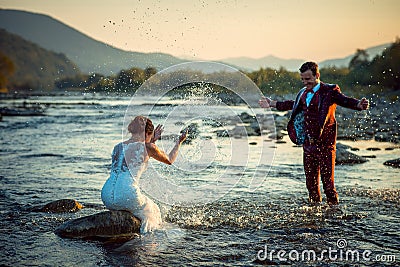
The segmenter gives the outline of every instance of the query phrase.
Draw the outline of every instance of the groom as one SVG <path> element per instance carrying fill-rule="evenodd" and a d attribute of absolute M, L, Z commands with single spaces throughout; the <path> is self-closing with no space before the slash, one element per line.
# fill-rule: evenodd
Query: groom
<path fill-rule="evenodd" d="M 265 108 L 275 107 L 280 111 L 293 110 L 288 125 L 288 131 L 290 139 L 296 144 L 303 146 L 303 161 L 306 180 L 306 184 L 309 194 L 309 201 L 312 203 L 318 203 L 322 201 L 319 181 L 321 177 L 325 194 L 329 205 L 338 205 L 338 195 L 334 183 L 334 172 L 336 149 L 336 145 L 337 125 L 335 117 L 335 111 L 337 105 L 356 110 L 366 110 L 369 106 L 369 101 L 364 98 L 360 100 L 348 97 L 342 94 L 338 85 L 324 83 L 320 81 L 320 75 L 318 65 L 314 62 L 305 62 L 300 69 L 300 74 L 304 87 L 299 92 L 295 100 L 275 101 L 265 97 L 259 100 L 260 107 Z"/>

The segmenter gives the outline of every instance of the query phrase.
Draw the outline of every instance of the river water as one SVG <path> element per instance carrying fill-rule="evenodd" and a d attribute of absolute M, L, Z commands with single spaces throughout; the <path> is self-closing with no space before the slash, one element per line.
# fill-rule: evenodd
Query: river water
<path fill-rule="evenodd" d="M 1 160 L 0 167 L 0 265 L 5 266 L 247 266 L 269 265 L 328 266 L 356 265 L 365 266 L 398 265 L 400 257 L 399 209 L 400 173 L 398 169 L 382 165 L 387 160 L 400 158 L 400 149 L 393 144 L 368 141 L 353 142 L 347 141 L 340 142 L 361 149 L 353 153 L 364 156 L 373 156 L 365 164 L 336 166 L 336 184 L 341 204 L 337 207 L 331 208 L 324 204 L 317 206 L 308 206 L 302 163 L 302 148 L 293 146 L 285 136 L 283 143 L 277 143 L 266 135 L 243 138 L 216 137 L 214 123 L 223 128 L 231 127 L 233 113 L 266 114 L 264 110 L 245 106 L 205 105 L 195 101 L 182 103 L 177 100 L 142 98 L 115 97 L 94 95 L 74 95 L 76 96 L 31 97 L 27 103 L 36 102 L 49 105 L 45 116 L 29 117 L 4 117 L 0 125 Z M 153 162 L 150 168 L 165 180 L 160 181 L 147 174 L 142 177 L 145 192 L 160 203 L 165 224 L 163 229 L 124 243 L 108 243 L 59 238 L 53 230 L 67 220 L 104 211 L 100 196 L 101 187 L 108 177 L 113 146 L 122 140 L 125 113 L 128 107 L 134 113 L 147 115 L 150 107 L 154 124 L 165 124 L 165 136 L 174 134 L 190 123 L 198 123 L 199 135 L 191 144 L 183 145 L 175 165 L 166 167 Z M 76 213 L 60 214 L 32 212 L 31 208 L 64 198 L 75 199 L 87 207 Z M 160 140 L 159 146 L 168 151 L 172 141 Z M 3 100 L 2 104 L 15 103 L 21 100 Z M 380 148 L 375 151 L 367 150 L 371 147 Z"/>

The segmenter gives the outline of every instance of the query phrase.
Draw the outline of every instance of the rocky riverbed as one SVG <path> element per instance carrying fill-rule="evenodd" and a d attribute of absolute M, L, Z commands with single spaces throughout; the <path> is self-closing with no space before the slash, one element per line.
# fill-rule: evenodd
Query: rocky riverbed
<path fill-rule="evenodd" d="M 338 125 L 338 134 L 337 138 L 338 142 L 343 141 L 349 141 L 372 140 L 379 142 L 388 142 L 393 144 L 393 147 L 388 149 L 396 149 L 400 143 L 400 122 L 399 101 L 398 97 L 395 101 L 389 101 L 387 97 L 375 96 L 369 97 L 371 109 L 364 111 L 357 111 L 341 107 L 337 107 L 336 117 Z M 262 134 L 267 136 L 278 143 L 282 142 L 283 137 L 287 134 L 287 124 L 292 111 L 282 112 L 267 112 L 253 116 L 246 113 L 240 114 L 240 124 L 235 123 L 236 118 L 225 118 L 225 128 L 215 130 L 218 137 L 232 137 L 239 138 L 247 136 L 259 136 Z M 339 144 L 337 145 L 337 163 L 344 164 L 362 163 L 367 161 L 368 159 L 360 157 L 349 151 L 357 149 Z M 399 159 L 394 159 L 389 162 L 385 162 L 385 165 L 400 168 Z M 220 127 L 220 125 L 215 125 L 215 127 Z"/>

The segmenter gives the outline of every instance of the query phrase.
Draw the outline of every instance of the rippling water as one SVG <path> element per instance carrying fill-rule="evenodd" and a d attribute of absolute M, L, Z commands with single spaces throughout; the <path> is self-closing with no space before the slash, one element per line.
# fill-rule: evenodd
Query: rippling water
<path fill-rule="evenodd" d="M 400 174 L 398 169 L 384 166 L 383 161 L 400 157 L 400 149 L 384 150 L 392 144 L 369 142 L 342 142 L 361 149 L 356 154 L 376 157 L 361 165 L 336 166 L 336 183 L 341 203 L 336 209 L 325 205 L 308 206 L 303 172 L 301 148 L 292 146 L 290 142 L 278 144 L 264 136 L 229 140 L 216 137 L 209 126 L 201 124 L 204 114 L 225 117 L 245 111 L 263 113 L 261 109 L 251 110 L 243 106 L 234 107 L 218 106 L 208 107 L 193 105 L 187 110 L 176 111 L 177 105 L 159 105 L 151 111 L 154 124 L 167 122 L 165 135 L 177 133 L 184 123 L 198 122 L 200 126 L 200 139 L 182 148 L 182 156 L 174 167 L 162 169 L 172 182 L 199 188 L 205 183 L 212 184 L 217 176 L 225 178 L 216 182 L 214 187 L 225 182 L 229 185 L 223 193 L 215 189 L 217 197 L 209 196 L 212 201 L 197 202 L 188 197 L 185 205 L 162 205 L 163 216 L 166 223 L 164 229 L 121 244 L 62 239 L 53 233 L 54 229 L 67 220 L 95 213 L 104 209 L 100 197 L 100 190 L 108 176 L 111 150 L 121 140 L 124 115 L 130 99 L 112 97 L 72 96 L 68 97 L 38 97 L 27 100 L 49 104 L 46 117 L 4 117 L 0 125 L 1 134 L 0 195 L 0 253 L 2 266 L 140 266 L 144 265 L 175 266 L 242 266 L 288 264 L 299 266 L 364 265 L 369 266 L 398 265 L 400 244 L 399 221 Z M 63 198 L 73 198 L 90 207 L 73 214 L 55 214 L 31 212 L 30 208 Z M 337 249 L 337 258 L 326 255 L 319 260 L 295 259 L 295 251 L 313 250 L 320 256 L 322 250 Z M 371 251 L 370 260 L 340 257 L 340 249 L 345 254 L 348 250 Z M 134 101 L 137 114 L 146 112 L 155 99 L 141 98 Z M 216 152 L 211 156 L 197 154 L 207 144 L 204 140 L 211 140 Z M 259 149 L 263 144 L 273 164 L 259 161 Z M 384 262 L 375 262 L 376 256 L 396 255 L 396 262 Z M 245 163 L 230 164 L 226 159 L 236 157 L 246 157 Z M 257 188 L 249 188 L 248 181 L 259 177 Z M 250 153 L 240 154 L 244 150 L 232 150 L 233 145 L 249 149 Z M 278 258 L 278 250 L 286 250 L 286 256 Z M 380 147 L 380 151 L 368 151 L 367 147 Z M 274 256 L 263 258 L 265 251 Z M 196 161 L 185 163 L 185 157 Z M 345 247 L 338 241 L 345 241 Z"/>

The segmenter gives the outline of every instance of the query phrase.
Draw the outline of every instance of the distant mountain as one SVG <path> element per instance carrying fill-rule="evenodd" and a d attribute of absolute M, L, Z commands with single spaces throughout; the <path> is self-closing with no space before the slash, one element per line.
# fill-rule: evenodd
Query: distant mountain
<path fill-rule="evenodd" d="M 114 74 L 123 69 L 127 69 L 133 67 L 138 67 L 143 69 L 147 67 L 154 67 L 158 70 L 186 61 L 167 54 L 161 53 L 147 53 L 131 52 L 118 49 L 104 43 L 97 41 L 78 31 L 49 16 L 22 11 L 0 9 L 0 28 L 4 28 L 9 32 L 16 34 L 46 49 L 59 53 L 63 53 L 70 59 L 77 64 L 81 71 L 88 73 L 100 73 L 106 75 Z"/>
<path fill-rule="evenodd" d="M 307 60 L 299 59 L 285 59 L 279 58 L 272 55 L 257 59 L 244 57 L 221 59 L 220 62 L 226 63 L 237 66 L 242 69 L 248 71 L 253 71 L 258 70 L 261 68 L 266 68 L 279 69 L 281 66 L 290 71 L 298 71 L 299 67 Z M 318 63 L 320 67 L 330 67 L 334 66 L 339 67 L 348 67 L 349 63 L 355 54 L 350 55 L 343 58 L 332 59 L 323 61 Z M 391 43 L 381 45 L 365 49 L 370 57 L 370 60 L 374 58 L 377 55 L 381 54 L 385 49 L 391 45 Z"/>
<path fill-rule="evenodd" d="M 76 64 L 84 73 L 100 73 L 105 75 L 116 74 L 121 70 L 133 67 L 138 67 L 143 69 L 147 67 L 154 67 L 158 70 L 183 62 L 192 61 L 188 58 L 184 59 L 175 57 L 171 55 L 162 53 L 144 53 L 125 51 L 95 40 L 80 32 L 46 15 L 38 14 L 22 11 L 0 9 L 0 27 L 5 29 L 39 45 L 40 46 L 58 53 L 63 53 Z M 224 63 L 245 71 L 253 71 L 261 68 L 268 68 L 279 69 L 281 66 L 290 71 L 297 71 L 299 67 L 305 60 L 303 59 L 283 59 L 270 55 L 265 57 L 257 59 L 245 57 L 229 58 L 219 60 L 218 62 Z M 348 57 L 326 60 L 319 63 L 320 67 L 335 66 L 340 67 L 347 66 L 354 54 L 347 56 Z M 385 44 L 378 46 L 366 49 L 371 58 L 380 53 L 391 44 Z"/>
<path fill-rule="evenodd" d="M 10 87 L 23 89 L 38 88 L 50 90 L 54 88 L 54 84 L 55 80 L 64 78 L 74 76 L 80 73 L 79 68 L 74 64 L 63 54 L 49 51 L 38 46 L 38 45 L 24 39 L 17 35 L 10 33 L 3 29 L 0 29 L 0 53 L 4 55 L 13 62 L 15 72 L 11 77 L 7 77 Z"/>
<path fill-rule="evenodd" d="M 270 55 L 265 57 L 257 59 L 245 57 L 229 58 L 225 59 L 221 59 L 220 62 L 221 62 L 237 66 L 243 70 L 247 71 L 251 71 L 258 70 L 261 68 L 266 68 L 279 69 L 281 66 L 288 70 L 293 71 L 297 71 L 299 67 L 305 60 L 299 59 L 283 59 Z"/>
<path fill-rule="evenodd" d="M 330 67 L 334 66 L 339 67 L 348 67 L 351 60 L 354 57 L 355 53 L 350 55 L 343 58 L 332 59 L 323 61 L 319 63 L 320 68 L 321 67 Z M 369 56 L 369 60 L 372 60 L 376 55 L 380 55 L 387 48 L 393 44 L 391 43 L 387 43 L 389 44 L 385 44 L 365 49 Z"/>

